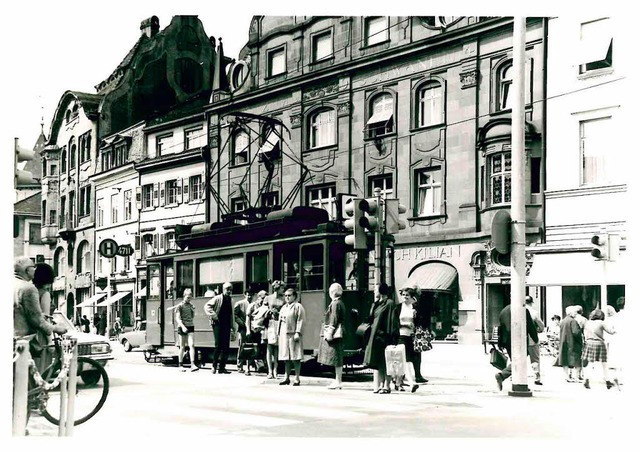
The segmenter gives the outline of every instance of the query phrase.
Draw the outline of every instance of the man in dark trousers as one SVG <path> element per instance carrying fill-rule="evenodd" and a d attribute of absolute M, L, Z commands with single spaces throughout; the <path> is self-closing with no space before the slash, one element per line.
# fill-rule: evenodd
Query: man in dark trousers
<path fill-rule="evenodd" d="M 214 342 L 212 373 L 220 373 L 227 374 L 231 372 L 226 370 L 226 364 L 230 342 L 231 332 L 236 330 L 236 323 L 234 317 L 232 299 L 231 301 L 232 284 L 228 282 L 224 282 L 222 294 L 217 295 L 204 304 L 204 311 L 209 317 L 213 332 Z"/>
<path fill-rule="evenodd" d="M 500 324 L 498 331 L 498 347 L 506 350 L 511 361 L 511 305 L 509 304 L 500 312 L 499 317 Z M 528 310 L 524 309 L 526 316 L 526 332 L 536 344 L 538 341 L 538 335 L 536 326 Z M 510 361 L 506 368 L 496 374 L 495 377 L 499 390 L 501 391 L 503 386 L 503 381 L 509 378 L 512 374 L 512 365 Z"/>

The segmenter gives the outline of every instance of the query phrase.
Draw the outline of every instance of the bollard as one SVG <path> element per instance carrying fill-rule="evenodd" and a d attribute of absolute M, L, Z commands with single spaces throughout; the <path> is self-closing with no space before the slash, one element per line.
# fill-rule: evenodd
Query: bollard
<path fill-rule="evenodd" d="M 14 380 L 13 403 L 13 436 L 26 436 L 26 431 L 28 408 L 28 392 L 29 364 L 31 360 L 31 356 L 29 352 L 29 342 L 25 340 L 19 340 L 16 344 L 16 349 L 18 356 L 14 364 Z"/>
<path fill-rule="evenodd" d="M 65 436 L 72 436 L 73 434 L 74 425 L 75 417 L 74 419 L 75 401 L 77 384 L 78 354 L 77 339 L 71 337 L 72 353 L 68 375 L 67 411 L 65 429 Z"/>

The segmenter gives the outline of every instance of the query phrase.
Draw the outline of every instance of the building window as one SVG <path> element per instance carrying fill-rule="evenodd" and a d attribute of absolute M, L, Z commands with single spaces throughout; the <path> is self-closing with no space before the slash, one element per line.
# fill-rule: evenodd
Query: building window
<path fill-rule="evenodd" d="M 189 200 L 198 200 L 202 199 L 203 194 L 203 190 L 202 175 L 196 175 L 189 178 Z"/>
<path fill-rule="evenodd" d="M 581 185 L 587 185 L 609 183 L 614 181 L 619 178 L 620 166 L 616 161 L 614 152 L 611 149 L 611 138 L 613 134 L 611 129 L 612 123 L 611 117 L 605 117 L 580 122 L 580 144 L 582 168 Z"/>
<path fill-rule="evenodd" d="M 178 186 L 177 184 L 177 180 L 169 180 L 165 182 L 165 205 L 177 204 L 177 190 Z"/>
<path fill-rule="evenodd" d="M 42 158 L 42 177 L 47 177 L 47 162 L 46 158 Z"/>
<path fill-rule="evenodd" d="M 231 158 L 231 165 L 235 166 L 236 165 L 246 164 L 248 162 L 249 140 L 249 135 L 244 131 L 239 131 L 234 134 L 233 139 L 233 154 Z"/>
<path fill-rule="evenodd" d="M 152 207 L 153 201 L 153 184 L 148 184 L 143 186 L 142 191 L 142 208 L 148 208 Z"/>
<path fill-rule="evenodd" d="M 613 40 L 611 26 L 611 22 L 609 18 L 604 18 L 584 23 L 581 24 L 580 35 L 580 62 L 579 73 L 583 74 L 594 70 L 611 68 L 613 63 Z"/>
<path fill-rule="evenodd" d="M 156 156 L 160 156 L 164 155 L 168 153 L 172 145 L 172 135 L 165 135 L 156 137 Z"/>
<path fill-rule="evenodd" d="M 66 172 L 67 170 L 67 151 L 66 147 L 63 147 L 61 151 L 61 172 Z"/>
<path fill-rule="evenodd" d="M 46 200 L 43 200 L 41 204 L 41 221 L 45 226 L 46 224 L 46 215 L 47 213 L 46 208 L 47 208 L 46 204 Z"/>
<path fill-rule="evenodd" d="M 371 138 L 394 132 L 394 103 L 393 96 L 388 93 L 383 93 L 374 97 L 370 103 L 370 115 L 366 124 L 368 137 Z"/>
<path fill-rule="evenodd" d="M 80 198 L 79 213 L 80 217 L 87 216 L 90 214 L 91 196 L 91 186 L 85 186 L 80 188 Z"/>
<path fill-rule="evenodd" d="M 430 81 L 421 86 L 418 91 L 418 127 L 425 127 L 444 123 L 444 105 L 444 90 L 443 86 L 440 82 Z"/>
<path fill-rule="evenodd" d="M 41 237 L 41 224 L 39 223 L 29 223 L 29 243 L 32 244 L 42 244 Z"/>
<path fill-rule="evenodd" d="M 334 183 L 330 185 L 312 186 L 307 188 L 306 201 L 307 201 L 306 205 L 323 209 L 329 213 L 329 219 L 336 219 L 336 188 Z"/>
<path fill-rule="evenodd" d="M 277 192 L 269 192 L 267 193 L 263 193 L 261 197 L 261 205 L 264 207 L 273 207 L 279 205 L 279 193 Z"/>
<path fill-rule="evenodd" d="M 75 169 L 76 165 L 77 157 L 77 148 L 74 137 L 73 136 L 70 140 L 68 145 L 69 149 L 69 169 Z"/>
<path fill-rule="evenodd" d="M 374 188 L 381 188 L 381 197 L 384 199 L 389 198 L 393 198 L 393 180 L 391 174 L 387 174 L 383 175 L 377 175 L 369 178 L 368 197 L 374 197 Z"/>
<path fill-rule="evenodd" d="M 60 206 L 61 210 L 59 222 L 59 228 L 64 228 L 66 223 L 66 198 L 67 197 L 63 196 L 60 199 Z"/>
<path fill-rule="evenodd" d="M 324 59 L 332 56 L 333 52 L 332 35 L 331 31 L 327 31 L 316 35 L 312 37 L 312 46 L 313 52 L 312 56 L 314 63 Z"/>
<path fill-rule="evenodd" d="M 56 224 L 57 212 L 54 208 L 53 210 L 49 210 L 49 216 L 47 225 L 51 225 L 55 226 Z"/>
<path fill-rule="evenodd" d="M 118 223 L 118 205 L 117 194 L 113 194 L 110 199 L 111 203 L 111 224 L 114 224 Z"/>
<path fill-rule="evenodd" d="M 247 210 L 247 204 L 246 200 L 242 197 L 231 198 L 231 209 L 232 213 L 236 213 L 243 212 L 246 208 Z"/>
<path fill-rule="evenodd" d="M 114 151 L 115 155 L 116 163 L 115 161 L 115 166 L 120 166 L 126 163 L 128 159 L 127 147 L 126 143 L 123 143 L 116 146 Z"/>
<path fill-rule="evenodd" d="M 286 48 L 282 47 L 269 52 L 268 53 L 268 76 L 270 77 L 278 75 L 286 72 L 286 56 L 285 49 Z"/>
<path fill-rule="evenodd" d="M 166 235 L 166 246 L 167 250 L 176 250 L 178 249 L 176 243 L 175 232 L 167 232 Z"/>
<path fill-rule="evenodd" d="M 416 172 L 416 189 L 417 196 L 416 211 L 416 215 L 421 216 L 430 216 L 442 214 L 442 191 L 443 185 L 441 167 L 431 167 L 433 168 L 421 169 Z"/>
<path fill-rule="evenodd" d="M 511 152 L 499 153 L 489 156 L 489 164 L 488 169 L 489 171 L 488 180 L 490 188 L 491 205 L 506 203 L 511 203 Z"/>
<path fill-rule="evenodd" d="M 90 160 L 91 132 L 87 132 L 81 136 L 79 140 L 80 144 L 80 164 Z"/>
<path fill-rule="evenodd" d="M 61 247 L 55 250 L 53 263 L 54 267 L 54 272 L 57 276 L 61 276 L 65 274 L 65 254 L 64 249 Z"/>
<path fill-rule="evenodd" d="M 70 227 L 72 228 L 75 224 L 75 216 L 76 212 L 75 210 L 76 206 L 76 202 L 75 191 L 70 191 L 69 194 L 69 219 Z M 71 259 L 74 257 L 70 256 L 72 257 L 67 257 Z"/>
<path fill-rule="evenodd" d="M 197 148 L 206 145 L 206 136 L 203 131 L 203 127 L 201 126 L 199 127 L 185 130 L 185 137 L 184 141 L 185 145 L 185 150 L 189 150 Z"/>
<path fill-rule="evenodd" d="M 124 221 L 128 221 L 131 220 L 132 216 L 132 190 L 126 190 L 124 193 Z"/>
<path fill-rule="evenodd" d="M 97 202 L 97 226 L 101 228 L 104 224 L 104 200 L 102 199 L 98 199 Z"/>
<path fill-rule="evenodd" d="M 87 241 L 83 241 L 78 249 L 77 254 L 77 273 L 88 272 L 91 270 L 91 261 L 89 244 Z"/>
<path fill-rule="evenodd" d="M 498 110 L 512 109 L 512 99 L 513 97 L 511 88 L 513 83 L 513 66 L 511 62 L 501 67 L 498 72 Z"/>
<path fill-rule="evenodd" d="M 388 17 L 367 17 L 364 19 L 365 45 L 369 46 L 383 42 L 388 40 Z"/>
<path fill-rule="evenodd" d="M 58 173 L 57 168 L 57 164 L 53 163 L 51 163 L 50 168 L 50 175 L 56 177 Z"/>
<path fill-rule="evenodd" d="M 335 110 L 331 109 L 327 109 L 313 114 L 310 118 L 310 148 L 315 148 L 333 145 L 336 143 L 336 119 Z"/>

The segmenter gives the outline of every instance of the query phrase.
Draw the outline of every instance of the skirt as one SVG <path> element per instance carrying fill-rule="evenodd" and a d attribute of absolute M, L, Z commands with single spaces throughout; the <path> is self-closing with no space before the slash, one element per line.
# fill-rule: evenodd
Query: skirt
<path fill-rule="evenodd" d="M 298 341 L 293 340 L 294 334 L 283 334 L 281 333 L 279 338 L 278 353 L 278 360 L 283 361 L 293 361 L 302 360 L 303 356 L 303 339 L 301 335 Z"/>
<path fill-rule="evenodd" d="M 583 362 L 607 362 L 607 349 L 604 341 L 599 340 L 587 339 L 585 346 L 582 353 L 582 358 Z"/>
<path fill-rule="evenodd" d="M 405 356 L 407 362 L 414 362 L 416 354 L 414 350 L 413 338 L 410 336 L 399 336 L 400 343 L 405 345 Z"/>
<path fill-rule="evenodd" d="M 324 338 L 320 338 L 320 343 L 318 357 L 318 363 L 330 366 L 339 367 L 343 365 L 344 347 L 342 339 L 336 340 L 329 343 Z"/>

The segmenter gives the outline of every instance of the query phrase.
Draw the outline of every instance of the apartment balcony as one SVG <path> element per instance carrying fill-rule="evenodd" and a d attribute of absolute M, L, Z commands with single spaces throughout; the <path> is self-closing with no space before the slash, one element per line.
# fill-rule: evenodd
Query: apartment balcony
<path fill-rule="evenodd" d="M 57 240 L 58 236 L 58 227 L 55 225 L 46 225 L 41 227 L 41 239 L 42 243 L 47 244 L 55 244 Z"/>
<path fill-rule="evenodd" d="M 64 240 L 67 241 L 75 239 L 75 233 L 74 229 L 77 224 L 77 216 L 73 215 L 59 215 L 59 225 L 58 236 Z"/>

